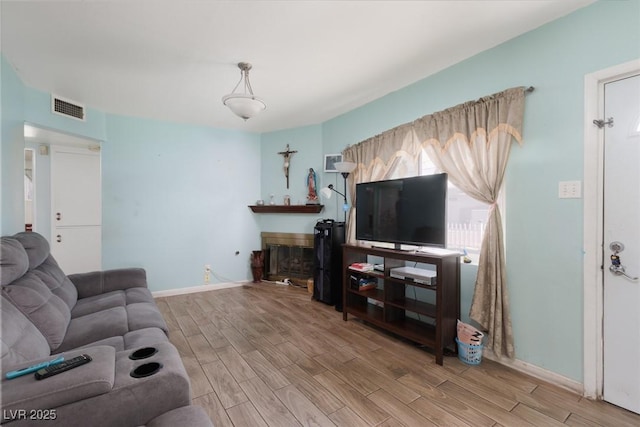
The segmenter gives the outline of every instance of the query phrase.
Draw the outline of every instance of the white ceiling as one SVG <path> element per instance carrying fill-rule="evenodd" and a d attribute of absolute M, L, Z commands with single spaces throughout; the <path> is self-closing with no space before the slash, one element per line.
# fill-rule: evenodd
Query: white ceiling
<path fill-rule="evenodd" d="M 26 85 L 111 113 L 226 128 L 262 132 L 320 123 L 408 85 L 462 60 L 593 2 L 589 0 L 475 1 L 259 1 L 116 0 L 105 1 L 1 1 L 1 50 Z M 241 75 L 236 64 L 242 61 L 252 62 L 251 81 L 255 94 L 265 100 L 268 109 L 246 123 L 221 104 L 221 98 L 232 90 Z"/>

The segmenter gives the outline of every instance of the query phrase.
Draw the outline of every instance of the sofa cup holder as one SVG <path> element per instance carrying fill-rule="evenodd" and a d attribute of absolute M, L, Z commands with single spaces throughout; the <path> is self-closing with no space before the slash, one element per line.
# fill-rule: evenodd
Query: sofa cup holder
<path fill-rule="evenodd" d="M 142 378 L 150 376 L 156 373 L 162 368 L 162 364 L 157 362 L 151 362 L 139 366 L 134 369 L 130 372 L 130 376 L 134 378 Z"/>
<path fill-rule="evenodd" d="M 137 350 L 128 356 L 132 360 L 139 360 L 144 359 L 150 357 L 158 352 L 158 350 L 154 347 L 145 347 Z"/>

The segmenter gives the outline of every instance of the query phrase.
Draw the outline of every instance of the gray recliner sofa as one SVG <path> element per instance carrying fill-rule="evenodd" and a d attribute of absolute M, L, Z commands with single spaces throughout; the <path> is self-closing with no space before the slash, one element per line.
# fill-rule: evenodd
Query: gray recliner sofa
<path fill-rule="evenodd" d="M 2 289 L 1 304 L 2 422 L 14 426 L 39 424 L 67 426 L 137 426 L 147 424 L 151 426 L 175 425 L 176 420 L 182 420 L 179 425 L 212 426 L 210 420 L 200 407 L 191 406 L 191 393 L 189 380 L 177 350 L 168 340 L 166 324 L 147 286 L 144 269 L 121 269 L 66 276 L 50 253 L 48 242 L 40 234 L 29 232 L 0 238 L 0 282 Z M 39 381 L 31 374 L 12 379 L 5 378 L 5 373 L 53 359 L 53 355 L 62 355 L 67 360 L 81 354 L 87 354 L 93 359 L 90 363 Z"/>

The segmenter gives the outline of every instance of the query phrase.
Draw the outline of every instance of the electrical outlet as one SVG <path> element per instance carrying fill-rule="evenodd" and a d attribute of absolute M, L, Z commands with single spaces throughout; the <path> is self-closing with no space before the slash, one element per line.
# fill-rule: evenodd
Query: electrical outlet
<path fill-rule="evenodd" d="M 558 193 L 559 198 L 582 198 L 581 189 L 581 181 L 563 181 L 559 182 Z"/>
<path fill-rule="evenodd" d="M 210 278 L 211 268 L 210 264 L 205 264 L 204 282 L 205 284 L 209 284 Z"/>

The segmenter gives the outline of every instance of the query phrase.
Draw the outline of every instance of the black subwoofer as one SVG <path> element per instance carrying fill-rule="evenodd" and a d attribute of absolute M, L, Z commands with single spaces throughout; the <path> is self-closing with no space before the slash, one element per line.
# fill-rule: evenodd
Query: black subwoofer
<path fill-rule="evenodd" d="M 318 222 L 314 228 L 314 281 L 313 298 L 324 303 L 336 306 L 336 310 L 342 311 L 342 246 L 345 241 L 345 223 L 331 220 L 323 220 Z"/>

